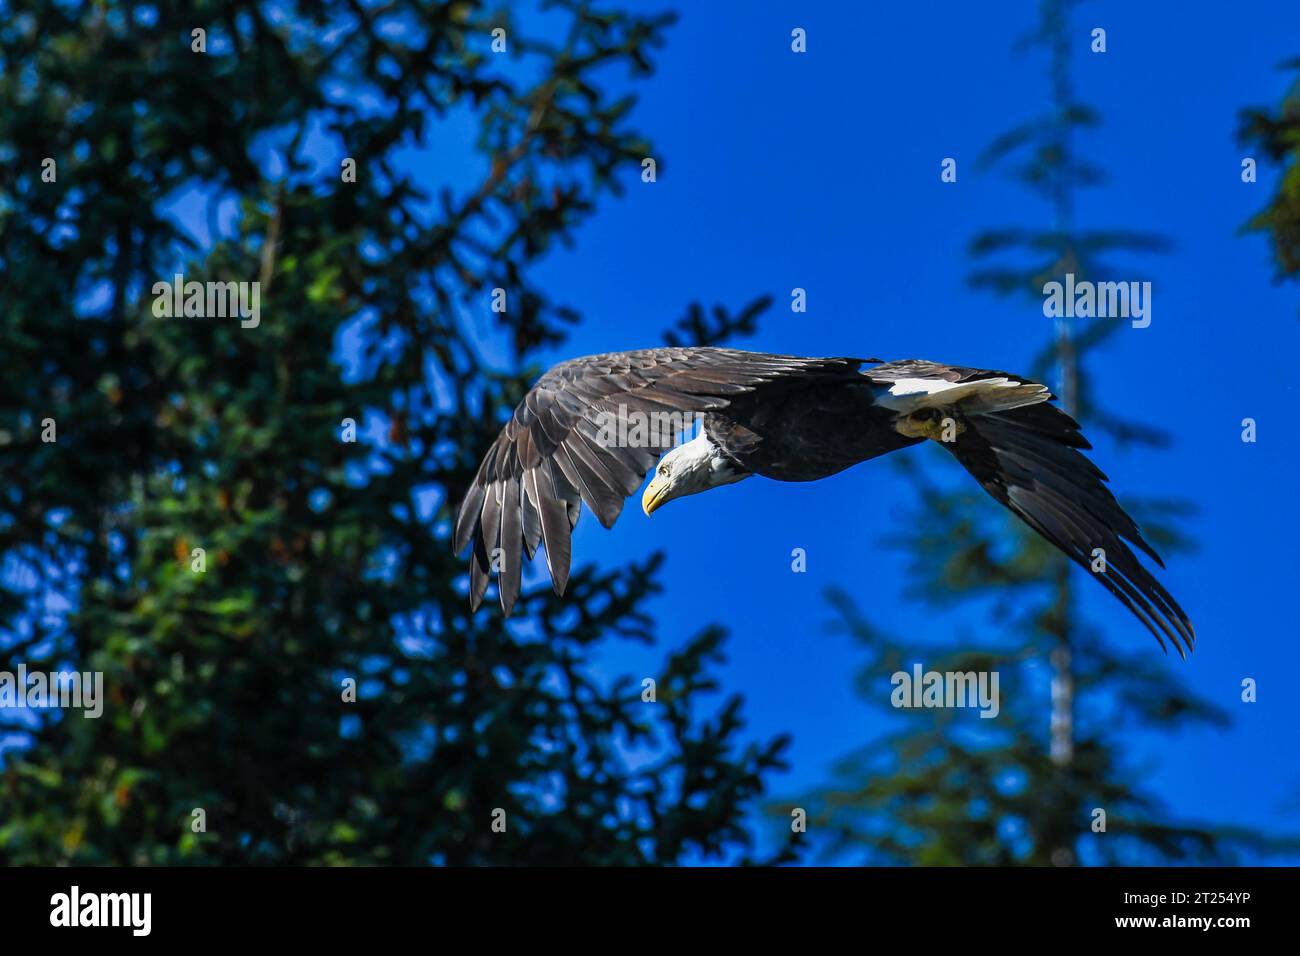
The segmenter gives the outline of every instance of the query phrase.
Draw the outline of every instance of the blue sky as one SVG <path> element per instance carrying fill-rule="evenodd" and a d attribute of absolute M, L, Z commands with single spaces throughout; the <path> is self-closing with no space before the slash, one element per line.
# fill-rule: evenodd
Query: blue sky
<path fill-rule="evenodd" d="M 606 199 L 570 249 L 552 255 L 537 272 L 550 294 L 581 309 L 585 321 L 551 358 L 660 344 L 661 332 L 693 300 L 738 306 L 765 292 L 777 300 L 747 348 L 803 354 L 918 358 L 1023 371 L 1052 330 L 1035 304 L 970 291 L 966 245 L 977 231 L 1001 225 L 1047 225 L 1049 210 L 999 171 L 979 171 L 973 161 L 993 137 L 1047 106 L 1043 57 L 1010 50 L 1037 14 L 1034 0 L 991 5 L 822 3 L 798 6 L 764 2 L 685 4 L 633 118 L 655 143 L 659 181 L 644 185 L 630 169 L 625 196 Z M 1153 324 L 1119 333 L 1090 368 L 1108 407 L 1172 432 L 1174 445 L 1162 451 L 1120 449 L 1094 434 L 1095 455 L 1121 500 L 1168 495 L 1193 501 L 1199 511 L 1182 527 L 1201 544 L 1198 554 L 1172 556 L 1162 579 L 1189 610 L 1201 637 L 1191 660 L 1161 659 L 1235 719 L 1231 730 L 1134 737 L 1130 754 L 1154 792 L 1183 818 L 1293 829 L 1300 788 L 1299 705 L 1288 678 L 1300 670 L 1295 589 L 1299 522 L 1294 414 L 1298 331 L 1296 289 L 1276 285 L 1266 238 L 1239 235 L 1240 225 L 1268 199 L 1277 178 L 1264 163 L 1258 185 L 1242 184 L 1235 132 L 1241 107 L 1277 104 L 1290 81 L 1277 65 L 1300 52 L 1295 3 L 1263 2 L 1244 14 L 1214 3 L 1085 4 L 1075 15 L 1075 92 L 1099 111 L 1103 126 L 1079 140 L 1080 150 L 1110 176 L 1079 203 L 1080 225 L 1161 232 L 1174 240 L 1171 253 L 1122 261 L 1154 287 Z M 663 646 L 677 646 L 709 621 L 723 621 L 732 633 L 721 686 L 744 693 L 753 736 L 793 732 L 792 771 L 775 781 L 780 795 L 823 783 L 830 763 L 884 726 L 851 691 L 858 655 L 845 639 L 825 636 L 827 586 L 846 588 L 881 628 L 927 641 L 975 635 L 987 622 L 971 612 L 942 613 L 904 599 L 903 559 L 880 541 L 902 530 L 898 512 L 914 499 L 893 468 L 878 461 L 802 487 L 757 479 L 670 504 L 648 520 L 633 506 L 610 533 L 587 515 L 576 530 L 575 559 L 610 567 L 665 547 L 664 595 L 654 602 Z M 1100 588 L 1084 584 L 1082 605 L 1111 641 L 1161 655 L 1151 637 Z M 611 644 L 597 664 L 608 673 L 647 673 L 662 652 Z M 410 160 L 437 178 L 468 172 L 436 143 Z M 958 183 L 940 183 L 940 160 L 958 158 Z M 1107 29 L 1108 52 L 1089 53 L 1089 31 Z M 1238 701 L 1244 676 L 1259 682 L 1258 703 Z M 788 310 L 793 287 L 808 290 L 807 314 Z M 790 572 L 791 548 L 808 550 L 807 574 Z M 807 29 L 808 53 L 790 52 L 793 27 Z M 940 451 L 924 448 L 928 467 L 956 470 Z M 1240 422 L 1257 419 L 1259 442 L 1243 445 Z M 485 338 L 489 361 L 502 353 Z"/>

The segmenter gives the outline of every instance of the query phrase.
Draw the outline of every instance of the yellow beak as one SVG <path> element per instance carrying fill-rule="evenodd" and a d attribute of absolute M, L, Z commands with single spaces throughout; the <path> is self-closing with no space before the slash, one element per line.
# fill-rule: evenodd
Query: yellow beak
<path fill-rule="evenodd" d="M 645 490 L 642 500 L 643 511 L 648 517 L 666 501 L 665 497 L 669 488 L 669 481 L 662 478 L 656 473 Z"/>

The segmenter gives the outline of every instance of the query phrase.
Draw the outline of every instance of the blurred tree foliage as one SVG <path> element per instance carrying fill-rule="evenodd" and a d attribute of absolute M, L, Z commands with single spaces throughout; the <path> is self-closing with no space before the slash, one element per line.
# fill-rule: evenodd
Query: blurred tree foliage
<path fill-rule="evenodd" d="M 606 573 L 581 568 L 562 602 L 541 585 L 525 594 L 508 629 L 495 608 L 468 615 L 464 560 L 448 553 L 449 518 L 485 447 L 576 313 L 533 284 L 528 267 L 581 224 L 601 193 L 634 181 L 649 144 L 626 124 L 633 98 L 610 99 L 597 77 L 615 67 L 645 78 L 671 17 L 634 15 L 568 0 L 544 4 L 550 40 L 471 0 L 102 3 L 11 0 L 0 23 L 0 328 L 0 554 L 0 668 L 102 670 L 108 702 L 103 718 L 0 710 L 0 864 L 665 863 L 748 852 L 743 819 L 785 743 L 741 744 L 739 698 L 704 711 L 723 635 L 712 628 L 692 638 L 656 672 L 657 704 L 643 703 L 640 674 L 603 686 L 585 667 L 595 644 L 609 637 L 650 642 L 657 558 Z M 244 329 L 236 319 L 154 317 L 151 287 L 180 271 L 188 280 L 261 281 L 261 325 Z M 431 191 L 402 170 L 399 150 L 438 150 L 442 119 L 475 123 L 483 171 L 470 186 Z M 739 314 L 690 312 L 671 336 L 717 339 L 750 326 L 760 303 Z M 183 201 L 205 203 L 210 237 L 196 239 L 176 224 Z M 485 366 L 478 344 L 507 342 L 512 371 Z M 495 27 L 506 29 L 507 54 L 490 52 Z M 495 287 L 507 290 L 507 312 L 489 311 Z M 41 442 L 44 418 L 56 420 L 57 443 Z M 43 158 L 57 160 L 57 181 L 42 181 Z M 341 181 L 343 158 L 356 160 L 356 182 Z M 194 28 L 206 28 L 206 53 L 194 52 Z M 506 832 L 492 831 L 495 809 L 506 810 Z M 358 441 L 344 442 L 346 420 L 356 421 Z"/>
<path fill-rule="evenodd" d="M 1300 277 L 1300 73 L 1275 111 L 1259 108 L 1246 109 L 1241 112 L 1239 134 L 1242 144 L 1260 150 L 1267 159 L 1282 168 L 1277 191 L 1266 207 L 1250 220 L 1246 228 L 1255 231 L 1265 231 L 1270 234 L 1275 252 L 1279 277 L 1293 281 Z M 1285 68 L 1300 71 L 1300 57 L 1283 64 Z"/>
<path fill-rule="evenodd" d="M 948 642 L 902 640 L 870 624 L 843 592 L 830 595 L 838 629 L 862 644 L 867 659 L 856 684 L 866 701 L 893 714 L 897 729 L 843 758 L 828 786 L 772 809 L 781 818 L 796 804 L 808 810 L 808 834 L 829 834 L 820 847 L 827 857 L 872 863 L 947 865 L 1224 862 L 1243 850 L 1262 852 L 1285 845 L 1249 830 L 1181 823 L 1150 794 L 1125 742 L 1135 729 L 1173 733 L 1188 725 L 1225 725 L 1227 713 L 1188 690 L 1149 641 L 1118 651 L 1078 611 L 1074 585 L 1083 573 L 953 468 L 954 482 L 933 479 L 937 471 L 898 456 L 919 496 L 895 545 L 909 554 L 914 596 L 936 605 L 972 605 L 991 625 Z M 1080 191 L 1102 182 L 1104 173 L 1071 144 L 1075 134 L 1098 125 L 1098 114 L 1075 98 L 1071 83 L 1070 52 L 1087 38 L 1068 23 L 1073 0 L 1043 0 L 1039 22 L 1018 44 L 1047 52 L 1050 110 L 994 139 L 982 163 L 1010 165 L 1015 178 L 1042 201 L 1051 218 L 1047 227 L 1015 226 L 985 231 L 971 242 L 973 288 L 1022 298 L 1027 309 L 1041 309 L 1044 284 L 1073 272 L 1077 280 L 1134 280 L 1132 270 L 1116 271 L 1112 256 L 1163 250 L 1168 244 L 1161 236 L 1121 229 L 1095 230 L 1076 225 L 1075 206 Z M 1169 439 L 1160 429 L 1118 417 L 1100 404 L 1084 366 L 1103 344 L 1131 326 L 1126 321 L 1062 319 L 1032 365 L 1031 376 L 1052 383 L 1061 402 L 1093 434 L 1106 433 L 1119 444 L 1160 447 Z M 890 676 L 920 661 L 926 670 L 1000 673 L 1001 714 L 982 720 L 974 710 L 891 710 Z M 1149 538 L 1164 555 L 1187 545 L 1171 522 L 1189 511 L 1186 503 L 1125 499 Z M 1104 810 L 1104 833 L 1093 828 Z"/>

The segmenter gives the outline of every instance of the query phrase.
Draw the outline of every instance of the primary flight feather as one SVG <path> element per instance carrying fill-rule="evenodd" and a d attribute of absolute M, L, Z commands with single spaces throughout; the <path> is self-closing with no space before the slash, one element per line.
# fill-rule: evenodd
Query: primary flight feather
<path fill-rule="evenodd" d="M 570 572 L 572 531 L 584 502 L 608 529 L 652 467 L 655 472 L 641 499 L 647 516 L 668 501 L 757 475 L 784 481 L 814 481 L 880 455 L 932 439 L 950 451 L 990 494 L 1076 563 L 1090 569 L 1094 548 L 1104 549 L 1106 570 L 1092 575 L 1153 633 L 1163 648 L 1168 639 L 1181 655 L 1193 647 L 1195 633 L 1183 609 L 1138 559 L 1129 544 L 1164 566 L 1105 484 L 1106 476 L 1079 451 L 1091 447 L 1072 418 L 1054 405 L 1047 387 L 1008 373 L 912 360 L 883 363 L 876 359 L 814 358 L 704 347 L 647 349 L 589 356 L 562 362 L 543 375 L 523 399 L 483 460 L 457 515 L 452 542 L 458 553 L 472 542 L 470 604 L 476 610 L 496 569 L 501 606 L 508 615 L 519 595 L 523 559 L 543 545 L 554 590 L 563 595 Z M 680 423 L 691 416 L 702 422 L 696 438 L 677 444 Z"/>

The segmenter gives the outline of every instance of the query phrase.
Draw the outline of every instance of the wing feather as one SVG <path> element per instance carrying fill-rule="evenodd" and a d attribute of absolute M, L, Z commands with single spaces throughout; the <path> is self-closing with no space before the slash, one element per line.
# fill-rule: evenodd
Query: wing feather
<path fill-rule="evenodd" d="M 989 493 L 1064 554 L 1084 568 L 1148 628 L 1163 648 L 1167 639 L 1182 657 L 1194 647 L 1195 633 L 1188 616 L 1173 597 L 1139 560 L 1130 543 L 1163 567 L 1158 555 L 1106 485 L 1106 476 L 1077 449 L 1089 447 L 1074 419 L 1058 408 L 1044 403 L 996 413 L 968 415 L 963 420 L 967 426 L 955 442 L 943 443 Z M 1104 550 L 1106 571 L 1092 572 L 1093 552 L 1097 547 Z"/>
<path fill-rule="evenodd" d="M 539 509 L 547 562 L 555 593 L 562 595 L 567 585 L 571 553 L 570 537 L 565 503 L 559 496 L 552 480 L 549 462 L 528 472 L 531 493 Z"/>
<path fill-rule="evenodd" d="M 522 569 L 522 510 L 519 479 L 511 476 L 504 484 L 501 511 L 501 531 L 500 536 L 501 558 L 498 582 L 502 607 L 508 616 L 520 592 Z"/>

